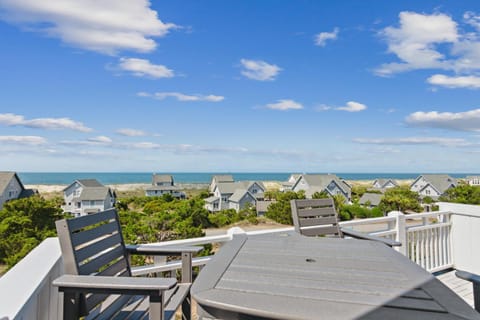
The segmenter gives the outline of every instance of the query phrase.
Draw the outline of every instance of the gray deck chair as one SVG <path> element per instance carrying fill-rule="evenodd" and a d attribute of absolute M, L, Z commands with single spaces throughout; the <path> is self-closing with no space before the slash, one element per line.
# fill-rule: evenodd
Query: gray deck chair
<path fill-rule="evenodd" d="M 459 270 L 455 272 L 456 276 L 462 279 L 472 282 L 473 288 L 474 303 L 474 307 L 477 312 L 480 312 L 480 276 L 476 274 L 465 271 Z"/>
<path fill-rule="evenodd" d="M 131 246 L 125 246 L 117 213 L 113 208 L 106 211 L 71 219 L 65 219 L 55 222 L 62 252 L 65 274 L 53 281 L 53 285 L 58 287 L 60 291 L 64 293 L 64 319 L 77 319 L 85 315 L 85 319 L 149 319 L 170 319 L 174 317 L 177 309 L 182 305 L 183 319 L 191 319 L 190 298 L 190 288 L 192 280 L 192 254 L 201 250 L 201 247 L 157 247 L 139 245 Z M 136 254 L 178 256 L 182 256 L 182 276 L 181 283 L 177 283 L 177 278 L 150 278 L 132 277 L 131 267 L 129 261 L 129 254 Z"/>
<path fill-rule="evenodd" d="M 306 236 L 330 236 L 339 237 L 348 236 L 359 239 L 379 241 L 389 246 L 400 246 L 401 243 L 389 239 L 377 237 L 345 228 L 339 226 L 337 213 L 334 204 L 333 199 L 329 198 L 323 199 L 301 199 L 291 200 L 292 217 L 293 219 L 295 230 L 299 233 Z"/>

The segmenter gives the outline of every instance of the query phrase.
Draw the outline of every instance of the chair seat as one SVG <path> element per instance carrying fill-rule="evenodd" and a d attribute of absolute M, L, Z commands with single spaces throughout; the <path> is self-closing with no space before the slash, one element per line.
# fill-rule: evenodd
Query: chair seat
<path fill-rule="evenodd" d="M 109 319 L 122 320 L 127 320 L 148 319 L 149 300 L 148 296 L 111 295 L 106 299 L 93 310 L 90 313 L 85 319 L 88 320 L 105 320 Z M 175 319 L 175 314 L 180 305 L 188 295 L 191 285 L 190 283 L 182 283 L 164 293 L 164 319 L 169 320 Z"/>

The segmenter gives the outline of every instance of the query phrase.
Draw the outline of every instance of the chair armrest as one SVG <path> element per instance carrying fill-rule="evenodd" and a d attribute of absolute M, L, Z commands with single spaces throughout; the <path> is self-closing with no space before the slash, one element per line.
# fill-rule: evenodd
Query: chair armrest
<path fill-rule="evenodd" d="M 471 273 L 466 271 L 461 270 L 457 270 L 455 273 L 455 275 L 459 278 L 469 281 L 476 284 L 480 284 L 480 276 L 476 274 Z"/>
<path fill-rule="evenodd" d="M 148 278 L 126 277 L 87 276 L 85 275 L 64 275 L 51 282 L 54 286 L 59 287 L 59 291 L 66 292 L 90 293 L 122 294 L 159 296 L 164 291 L 168 290 L 176 286 L 177 282 L 176 278 Z"/>
<path fill-rule="evenodd" d="M 344 228 L 340 228 L 342 233 L 348 236 L 359 239 L 375 241 L 383 243 L 391 247 L 396 246 L 400 246 L 403 245 L 399 242 L 389 239 L 379 237 L 360 232 L 352 230 L 353 229 Z"/>
<path fill-rule="evenodd" d="M 197 246 L 165 246 L 143 245 L 126 245 L 126 249 L 128 253 L 133 254 L 155 255 L 166 256 L 180 256 L 184 253 L 197 253 L 204 248 Z"/>

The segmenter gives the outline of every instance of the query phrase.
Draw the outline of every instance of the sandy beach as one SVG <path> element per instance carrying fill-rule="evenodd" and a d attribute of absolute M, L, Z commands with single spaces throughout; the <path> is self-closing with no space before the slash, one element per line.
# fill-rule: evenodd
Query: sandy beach
<path fill-rule="evenodd" d="M 129 184 L 110 184 L 106 186 L 118 191 L 122 192 L 131 191 L 144 190 L 152 184 L 145 183 L 131 183 Z M 30 185 L 25 185 L 26 188 L 32 189 L 36 189 L 40 194 L 47 193 L 58 193 L 63 191 L 68 185 L 55 185 L 35 184 Z M 208 188 L 208 184 L 204 183 L 187 183 L 183 184 L 177 184 L 180 188 L 187 189 L 204 189 Z M 373 185 L 374 180 L 347 180 L 346 182 L 352 186 L 359 185 L 368 187 Z M 267 190 L 273 190 L 281 188 L 282 182 L 278 181 L 262 181 Z M 413 179 L 409 179 L 405 180 L 394 180 L 400 185 L 410 185 L 413 181 Z"/>

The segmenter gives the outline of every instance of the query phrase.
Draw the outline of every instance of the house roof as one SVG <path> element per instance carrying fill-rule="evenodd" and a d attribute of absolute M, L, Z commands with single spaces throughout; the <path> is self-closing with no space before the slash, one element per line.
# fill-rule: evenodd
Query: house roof
<path fill-rule="evenodd" d="M 234 182 L 233 177 L 232 175 L 214 175 L 213 177 L 212 175 L 212 180 L 214 180 L 218 183 L 219 182 Z"/>
<path fill-rule="evenodd" d="M 346 193 L 350 193 L 351 187 L 346 183 L 342 180 L 338 178 L 335 174 L 304 174 L 303 177 L 310 187 L 311 188 L 315 188 L 321 190 L 325 189 L 332 181 L 335 181 L 338 186 Z"/>
<path fill-rule="evenodd" d="M 251 193 L 244 189 L 237 189 L 232 195 L 229 199 L 230 202 L 238 202 L 244 197 L 248 194 L 249 195 L 254 199 L 256 198 L 251 194 Z"/>
<path fill-rule="evenodd" d="M 152 179 L 152 184 L 162 183 L 166 182 L 168 183 L 172 183 L 173 185 L 173 176 L 171 175 L 165 175 L 153 174 Z"/>
<path fill-rule="evenodd" d="M 412 185 L 416 183 L 419 178 L 422 177 L 434 188 L 441 194 L 443 194 L 451 185 L 456 186 L 458 181 L 454 178 L 453 178 L 448 175 L 436 174 L 425 174 L 420 176 L 416 179 Z"/>
<path fill-rule="evenodd" d="M 75 180 L 77 181 L 85 187 L 104 187 L 104 185 L 99 182 L 95 179 L 78 179 L 80 180 Z"/>
<path fill-rule="evenodd" d="M 388 185 L 388 182 L 390 182 L 395 185 L 398 186 L 398 185 L 394 180 L 390 179 L 389 179 L 379 178 L 381 179 L 377 179 L 374 181 L 374 185 L 376 181 L 377 182 L 380 184 L 380 188 L 384 188 L 387 183 Z"/>
<path fill-rule="evenodd" d="M 378 206 L 383 196 L 382 194 L 370 193 L 364 193 L 360 199 L 359 198 L 359 203 L 363 205 L 364 204 L 368 202 L 373 206 Z"/>
<path fill-rule="evenodd" d="M 220 182 L 216 184 L 216 186 L 222 195 L 223 194 L 232 194 L 238 189 L 247 191 L 252 185 L 256 183 L 262 190 L 263 191 L 265 191 L 265 187 L 262 182 L 256 181 L 238 181 L 236 182 Z"/>
<path fill-rule="evenodd" d="M 11 180 L 15 177 L 18 181 L 23 189 L 25 189 L 23 185 L 15 172 L 0 172 L 0 195 L 4 193 L 4 192 Z"/>
<path fill-rule="evenodd" d="M 215 202 L 219 200 L 219 197 L 212 196 L 207 198 L 206 198 L 203 200 L 207 203 L 211 203 Z"/>
<path fill-rule="evenodd" d="M 110 188 L 103 186 L 99 187 L 87 187 L 83 189 L 78 199 L 82 201 L 97 200 L 105 200 L 108 194 L 112 194 Z"/>

